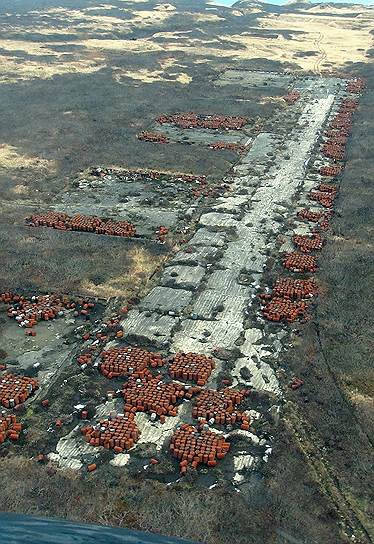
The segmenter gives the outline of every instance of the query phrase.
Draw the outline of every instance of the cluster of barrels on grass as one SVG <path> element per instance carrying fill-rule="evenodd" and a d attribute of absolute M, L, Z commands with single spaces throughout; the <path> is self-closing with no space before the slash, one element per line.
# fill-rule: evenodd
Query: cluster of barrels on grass
<path fill-rule="evenodd" d="M 14 442 L 19 440 L 20 434 L 22 430 L 22 424 L 17 421 L 17 417 L 14 414 L 8 415 L 0 413 L 0 444 L 4 443 L 8 439 Z"/>
<path fill-rule="evenodd" d="M 169 180 L 175 182 L 180 182 L 202 184 L 206 184 L 208 178 L 204 175 L 199 175 L 184 173 L 179 173 L 154 170 L 140 170 L 116 169 L 96 167 L 90 170 L 90 175 L 96 177 L 104 177 L 108 175 L 116 175 L 121 181 L 134 182 L 148 182 Z"/>
<path fill-rule="evenodd" d="M 248 122 L 247 117 L 218 115 L 204 115 L 193 112 L 188 112 L 184 113 L 179 113 L 168 115 L 162 115 L 156 118 L 156 123 L 161 125 L 166 124 L 170 124 L 183 129 L 189 129 L 198 128 L 218 130 L 239 130 L 245 126 Z"/>
<path fill-rule="evenodd" d="M 215 115 L 206 115 L 193 112 L 186 112 L 182 113 L 177 113 L 168 115 L 164 114 L 156 118 L 155 122 L 160 125 L 168 124 L 184 130 L 193 129 L 224 130 L 224 131 L 235 130 L 240 130 L 249 122 L 248 118 L 239 116 Z M 170 143 L 170 139 L 165 133 L 146 130 L 136 135 L 139 140 L 155 143 L 165 144 Z M 218 142 L 206 144 L 210 149 L 219 150 L 226 149 L 240 154 L 246 150 L 246 146 L 235 142 L 218 141 Z"/>
<path fill-rule="evenodd" d="M 6 311 L 9 318 L 16 320 L 20 327 L 25 328 L 25 334 L 29 336 L 35 336 L 36 334 L 34 327 L 39 321 L 49 321 L 64 316 L 67 310 L 72 311 L 75 317 L 80 316 L 89 317 L 90 313 L 95 306 L 94 302 L 83 298 L 72 300 L 68 297 L 61 297 L 51 294 L 27 297 L 13 292 L 5 292 L 0 294 L 0 302 L 6 303 Z"/>
<path fill-rule="evenodd" d="M 180 460 L 180 469 L 183 474 L 189 464 L 195 468 L 202 462 L 210 466 L 215 466 L 217 460 L 222 459 L 229 449 L 229 443 L 224 440 L 223 435 L 209 430 L 209 425 L 233 426 L 238 424 L 242 430 L 248 430 L 250 426 L 249 415 L 237 408 L 250 392 L 246 390 L 236 390 L 228 387 L 218 390 L 204 387 L 216 365 L 213 358 L 200 354 L 179 352 L 168 357 L 136 347 L 126 346 L 115 346 L 103 351 L 100 355 L 99 371 L 108 379 L 122 378 L 126 380 L 119 391 L 108 391 L 108 399 L 120 395 L 123 400 L 123 414 L 116 414 L 100 421 L 96 424 L 84 427 L 81 432 L 92 446 L 102 445 L 119 453 L 132 448 L 141 434 L 136 426 L 135 413 L 147 413 L 151 421 L 165 423 L 167 417 L 176 417 L 181 401 L 193 399 L 192 418 L 198 420 L 197 427 L 183 425 L 175 431 L 170 444 L 170 453 Z M 180 445 L 180 437 L 186 429 L 193 430 L 193 437 Z M 162 375 L 160 371 L 163 366 L 167 370 Z M 219 446 L 225 442 L 225 447 Z"/>
<path fill-rule="evenodd" d="M 0 376 L 0 405 L 8 409 L 14 408 L 19 405 L 23 404 L 38 388 L 39 384 L 37 380 L 26 376 L 16 375 L 7 372 Z"/>
<path fill-rule="evenodd" d="M 136 235 L 136 229 L 130 222 L 123 220 L 118 221 L 110 219 L 105 219 L 98 217 L 79 214 L 71 216 L 63 212 L 58 212 L 50 211 L 44 214 L 34 214 L 27 219 L 29 226 L 38 227 L 42 226 L 65 231 L 74 231 L 87 232 L 104 235 L 127 237 L 132 237 Z"/>
<path fill-rule="evenodd" d="M 320 232 L 329 228 L 329 221 L 338 189 L 335 184 L 327 183 L 320 183 L 316 188 L 309 192 L 309 199 L 326 209 L 316 211 L 305 209 L 299 210 L 297 214 L 298 220 L 314 223 L 311 235 L 294 234 L 292 241 L 297 250 L 283 256 L 283 265 L 285 269 L 297 274 L 308 274 L 316 272 L 318 268 L 316 256 L 312 253 L 321 251 L 325 242 Z M 287 277 L 278 279 L 272 287 L 271 293 L 260 294 L 259 296 L 262 301 L 262 314 L 270 321 L 291 323 L 299 319 L 305 319 L 309 318 L 310 300 L 317 295 L 318 291 L 315 280 L 309 276 L 305 278 L 297 277 Z M 326 139 L 322 146 L 322 154 L 331 159 L 332 163 L 321 167 L 319 171 L 321 175 L 335 178 L 343 172 L 344 166 L 345 148 L 352 125 L 352 117 L 358 106 L 358 100 L 350 97 L 342 100 L 324 135 Z M 355 79 L 348 82 L 347 91 L 351 93 L 359 93 L 364 89 L 365 83 L 362 79 Z"/>

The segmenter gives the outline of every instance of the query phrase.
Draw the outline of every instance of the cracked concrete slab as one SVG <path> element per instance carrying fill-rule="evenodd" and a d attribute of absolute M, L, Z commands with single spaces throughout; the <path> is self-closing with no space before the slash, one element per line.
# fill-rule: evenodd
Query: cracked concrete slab
<path fill-rule="evenodd" d="M 235 230 L 238 224 L 238 220 L 232 214 L 213 212 L 209 212 L 204 214 L 200 217 L 199 224 L 206 227 L 209 227 L 213 230 L 219 231 L 221 230 L 226 231 L 230 231 Z"/>
<path fill-rule="evenodd" d="M 191 239 L 190 238 L 189 244 L 195 246 L 208 246 L 221 247 L 225 245 L 226 237 L 224 233 L 214 232 L 211 231 L 206 228 L 199 228 Z"/>
<path fill-rule="evenodd" d="M 198 288 L 206 272 L 205 268 L 200 266 L 192 266 L 176 265 L 167 267 L 164 272 L 160 284 L 163 286 L 189 290 L 194 291 Z"/>
<path fill-rule="evenodd" d="M 141 302 L 139 305 L 139 309 L 157 312 L 163 314 L 171 312 L 176 315 L 178 315 L 190 304 L 192 297 L 192 292 L 181 289 L 176 289 L 168 287 L 156 286 Z"/>
<path fill-rule="evenodd" d="M 170 262 L 170 265 L 173 266 L 177 264 L 182 264 L 190 266 L 197 266 L 197 265 L 206 267 L 208 264 L 218 260 L 222 252 L 223 251 L 219 248 L 211 246 L 188 246 L 191 248 L 191 252 L 184 251 L 178 252 Z"/>
<path fill-rule="evenodd" d="M 127 318 L 122 321 L 123 328 L 129 341 L 138 341 L 151 344 L 158 348 L 164 347 L 169 342 L 173 330 L 179 322 L 179 319 L 174 317 L 161 315 L 154 312 L 140 312 L 135 309 L 130 312 L 129 313 Z"/>

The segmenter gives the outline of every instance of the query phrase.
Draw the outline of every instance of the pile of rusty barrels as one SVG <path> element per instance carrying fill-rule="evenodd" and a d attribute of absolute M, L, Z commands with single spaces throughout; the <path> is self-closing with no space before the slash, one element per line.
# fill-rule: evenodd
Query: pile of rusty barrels
<path fill-rule="evenodd" d="M 330 209 L 334 206 L 334 201 L 337 195 L 337 186 L 330 184 L 320 184 L 317 186 L 317 190 L 310 191 L 309 195 L 309 199 L 317 202 L 326 208 Z"/>
<path fill-rule="evenodd" d="M 313 232 L 318 229 L 321 230 L 326 230 L 329 228 L 330 224 L 329 220 L 331 216 L 332 211 L 321 212 L 316 212 L 304 208 L 297 212 L 297 219 L 309 222 L 316 223 L 318 227 L 311 232 Z"/>
<path fill-rule="evenodd" d="M 136 232 L 135 226 L 127 221 L 117 221 L 109 219 L 104 219 L 94 216 L 90 216 L 79 214 L 72 216 L 62 212 L 56 212 L 52 211 L 44 214 L 35 214 L 26 220 L 30 226 L 37 227 L 42 226 L 67 231 L 79 231 L 105 235 L 125 237 L 130 237 L 135 236 Z"/>
<path fill-rule="evenodd" d="M 87 316 L 94 307 L 96 305 L 87 299 L 79 299 L 79 301 L 75 302 L 66 297 L 61 297 L 54 295 L 41 295 L 28 297 L 14 293 L 7 292 L 0 295 L 0 300 L 8 305 L 7 310 L 8 317 L 16 320 L 20 327 L 26 328 L 26 334 L 31 332 L 31 330 L 39 321 L 49 321 L 55 319 L 64 315 L 65 310 L 74 310 L 75 315 L 82 315 Z"/>
<path fill-rule="evenodd" d="M 122 376 L 124 377 L 131 376 L 139 378 L 143 378 L 149 374 L 148 367 L 155 368 L 162 367 L 166 362 L 159 353 L 154 353 L 135 347 L 113 347 L 106 350 L 101 353 L 101 362 L 99 366 L 100 372 L 109 379 L 116 378 Z"/>
<path fill-rule="evenodd" d="M 0 404 L 7 408 L 13 408 L 18 405 L 23 403 L 38 389 L 39 385 L 36 379 L 23 376 L 18 376 L 10 373 L 6 373 L 0 377 Z"/>
<path fill-rule="evenodd" d="M 177 416 L 177 403 L 185 399 L 191 399 L 193 395 L 200 391 L 199 388 L 187 386 L 174 382 L 167 383 L 163 381 L 161 375 L 158 376 L 147 376 L 143 378 L 130 377 L 127 382 L 123 385 L 122 394 L 125 404 L 124 408 L 125 412 L 145 412 L 151 414 L 151 420 L 153 421 L 159 418 L 161 423 L 165 422 L 166 416 Z"/>
<path fill-rule="evenodd" d="M 118 415 L 112 419 L 111 417 L 99 421 L 97 425 L 84 427 L 80 430 L 84 436 L 86 441 L 93 446 L 102 446 L 107 449 L 113 449 L 117 453 L 121 453 L 125 450 L 131 449 L 138 440 L 140 435 L 138 428 L 135 421 L 135 417 L 134 413 L 126 413 L 123 415 Z"/>
<path fill-rule="evenodd" d="M 359 94 L 364 90 L 366 86 L 366 82 L 364 79 L 360 78 L 354 78 L 347 83 L 347 91 L 354 94 Z"/>
<path fill-rule="evenodd" d="M 290 299 L 298 299 L 311 298 L 317 295 L 317 285 L 315 280 L 311 278 L 309 279 L 300 279 L 287 277 L 278 279 L 273 286 L 272 290 L 275 296 L 282 297 L 286 297 Z"/>
<path fill-rule="evenodd" d="M 221 130 L 239 130 L 248 123 L 248 118 L 236 116 L 212 115 L 204 115 L 191 112 L 187 112 L 185 113 L 178 113 L 170 115 L 162 115 L 155 119 L 158 124 L 171 124 L 183 129 L 199 128 Z"/>
<path fill-rule="evenodd" d="M 317 264 L 315 256 L 311 255 L 307 255 L 300 253 L 296 252 L 292 252 L 285 255 L 283 261 L 283 266 L 287 269 L 293 272 L 317 272 Z"/>
<path fill-rule="evenodd" d="M 181 474 L 185 474 L 189 465 L 196 470 L 199 464 L 204 464 L 210 467 L 216 466 L 217 462 L 225 457 L 230 448 L 230 443 L 226 441 L 223 435 L 207 430 L 199 430 L 195 427 L 187 424 L 183 424 L 174 432 L 169 446 L 171 454 L 180 461 L 180 470 Z"/>
<path fill-rule="evenodd" d="M 169 143 L 169 139 L 165 134 L 158 132 L 147 131 L 143 131 L 137 135 L 137 138 L 142 141 L 148 141 L 146 142 L 165 144 Z"/>
<path fill-rule="evenodd" d="M 320 166 L 319 172 L 322 176 L 331 177 L 335 177 L 339 176 L 342 172 L 344 168 L 340 165 L 326 165 L 321 167 Z"/>
<path fill-rule="evenodd" d="M 22 430 L 22 424 L 18 422 L 15 415 L 0 415 L 0 445 L 7 439 L 14 441 L 18 441 L 19 437 Z"/>
<path fill-rule="evenodd" d="M 297 320 L 303 317 L 306 318 L 308 314 L 309 305 L 303 300 L 294 300 L 286 296 L 275 296 L 268 294 L 270 295 L 260 295 L 261 299 L 267 302 L 267 296 L 269 299 L 265 306 L 262 308 L 262 312 L 265 318 L 269 320 L 269 321 L 278 322 L 284 321 L 288 323 L 292 323 Z"/>
<path fill-rule="evenodd" d="M 300 99 L 300 92 L 296 90 L 289 91 L 287 95 L 283 96 L 283 101 L 284 99 L 287 103 L 287 104 L 291 105 L 293 104 Z"/>
<path fill-rule="evenodd" d="M 318 231 L 328 229 L 334 203 L 338 189 L 335 184 L 321 183 L 309 193 L 308 198 L 329 210 L 324 212 L 305 209 L 299 210 L 297 214 L 297 219 L 314 223 L 311 235 L 293 234 L 292 241 L 299 251 L 286 254 L 283 258 L 283 265 L 286 269 L 296 273 L 312 273 L 317 271 L 317 264 L 315 256 L 305 254 L 314 251 L 320 251 L 325 243 Z M 270 321 L 291 323 L 301 318 L 308 319 L 309 299 L 317 294 L 317 287 L 313 278 L 304 279 L 280 278 L 273 286 L 272 292 L 258 295 L 262 302 L 261 309 L 263 316 Z M 336 161 L 342 161 L 344 157 L 345 147 L 352 125 L 352 117 L 358 106 L 358 100 L 351 98 L 345 98 L 341 103 L 327 130 L 324 134 L 328 139 L 322 146 L 322 154 Z M 319 171 L 321 175 L 335 177 L 343 172 L 344 165 L 338 164 L 322 166 Z M 365 83 L 361 80 L 355 79 L 348 83 L 347 90 L 352 93 L 361 92 Z"/>
<path fill-rule="evenodd" d="M 240 424 L 242 430 L 248 430 L 250 425 L 250 419 L 247 415 L 236 408 L 250 392 L 247 390 L 238 391 L 230 388 L 226 388 L 221 390 L 205 389 L 195 398 L 192 415 L 195 419 L 199 419 L 201 423 L 205 423 L 223 425 L 229 425 Z"/>
<path fill-rule="evenodd" d="M 324 241 L 318 233 L 315 233 L 310 236 L 298 234 L 293 235 L 292 241 L 296 247 L 300 250 L 305 253 L 309 253 L 312 251 L 319 251 L 323 249 Z"/>
<path fill-rule="evenodd" d="M 208 380 L 215 366 L 214 360 L 210 357 L 194 353 L 183 353 L 181 352 L 173 355 L 169 362 L 169 374 L 174 379 L 179 379 L 185 381 L 193 381 L 199 386 L 204 386 Z"/>

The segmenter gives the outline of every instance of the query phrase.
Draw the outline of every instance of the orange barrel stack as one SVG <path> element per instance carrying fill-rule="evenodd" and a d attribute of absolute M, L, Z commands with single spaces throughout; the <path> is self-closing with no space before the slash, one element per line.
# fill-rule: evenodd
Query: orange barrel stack
<path fill-rule="evenodd" d="M 128 237 L 133 237 L 136 233 L 135 227 L 127 221 L 106 220 L 95 216 L 87 216 L 79 214 L 74 216 L 70 216 L 64 213 L 56 212 L 48 212 L 44 214 L 34 214 L 27 220 L 29 225 L 34 227 L 43 226 L 63 230 L 89 232 L 106 235 Z"/>
<path fill-rule="evenodd" d="M 15 415 L 11 415 L 7 416 L 0 416 L 0 445 L 7 439 L 14 441 L 18 441 L 19 437 L 22 430 L 22 424 L 18 422 Z"/>
<path fill-rule="evenodd" d="M 235 130 L 239 130 L 248 123 L 248 119 L 244 117 L 217 115 L 203 115 L 192 112 L 188 112 L 184 113 L 178 113 L 170 115 L 162 115 L 155 119 L 158 124 L 172 124 L 184 129 L 198 128 L 213 129 Z"/>
<path fill-rule="evenodd" d="M 174 433 L 171 439 L 170 446 L 171 455 L 180 461 L 180 473 L 185 474 L 189 465 L 196 470 L 199 464 L 204 464 L 210 467 L 216 466 L 217 462 L 225 457 L 230 448 L 230 443 L 226 441 L 223 435 L 207 430 L 198 431 L 196 427 L 186 424 L 182 424 Z"/>
<path fill-rule="evenodd" d="M 273 287 L 273 295 L 280 297 L 285 297 L 295 299 L 310 298 L 317 295 L 317 285 L 315 279 L 297 279 L 288 277 L 286 278 L 281 278 L 276 281 Z"/>
<path fill-rule="evenodd" d="M 113 347 L 101 353 L 101 363 L 99 366 L 100 372 L 105 376 L 110 379 L 122 376 L 130 376 L 142 378 L 150 374 L 149 367 L 154 368 L 162 367 L 166 362 L 159 353 L 154 353 L 135 347 Z"/>
<path fill-rule="evenodd" d="M 296 90 L 291 90 L 287 95 L 283 96 L 283 98 L 287 103 L 287 104 L 291 105 L 293 104 L 300 99 L 300 92 Z"/>
<path fill-rule="evenodd" d="M 174 379 L 179 379 L 185 381 L 193 381 L 199 386 L 204 386 L 209 378 L 215 366 L 214 360 L 210 357 L 194 353 L 185 353 L 181 352 L 176 354 L 170 359 L 169 368 L 169 374 Z"/>
<path fill-rule="evenodd" d="M 263 315 L 270 321 L 279 322 L 284 321 L 291 323 L 301 318 L 307 318 L 309 306 L 304 300 L 296 300 L 286 297 L 281 297 L 273 296 L 262 309 Z"/>
<path fill-rule="evenodd" d="M 152 414 L 154 418 L 159 417 L 161 422 L 164 422 L 166 416 L 177 416 L 177 403 L 184 399 L 191 399 L 194 394 L 201 389 L 185 386 L 174 382 L 168 383 L 163 382 L 161 376 L 151 377 L 147 376 L 143 378 L 138 378 L 130 377 L 128 381 L 123 386 L 122 394 L 124 399 L 125 404 L 124 408 L 126 412 L 146 412 Z"/>
<path fill-rule="evenodd" d="M 329 219 L 333 213 L 331 211 L 319 212 L 315 212 L 306 209 L 298 210 L 297 218 L 306 221 L 317 223 L 317 225 L 313 232 L 318 230 L 325 230 L 329 229 L 330 225 Z"/>
<path fill-rule="evenodd" d="M 140 140 L 155 143 L 159 143 L 164 144 L 169 143 L 169 139 L 165 134 L 156 132 L 148 131 L 143 131 L 136 136 Z"/>
<path fill-rule="evenodd" d="M 218 391 L 211 389 L 203 389 L 194 402 L 192 416 L 196 419 L 202 419 L 220 425 L 229 425 L 240 424 L 243 430 L 248 430 L 250 425 L 250 420 L 248 416 L 236 408 L 250 392 L 247 390 L 242 390 L 238 391 L 230 388 L 226 388 Z"/>
<path fill-rule="evenodd" d="M 138 440 L 140 435 L 138 428 L 135 421 L 135 414 L 131 413 L 126 413 L 122 416 L 116 416 L 118 417 L 100 420 L 98 424 L 94 426 L 89 426 L 81 428 L 81 432 L 84 436 L 86 441 L 91 445 L 96 447 L 101 446 L 107 449 L 113 449 L 117 454 L 127 450 L 131 449 Z"/>
<path fill-rule="evenodd" d="M 69 298 L 63 297 L 59 297 L 55 295 L 44 295 L 27 297 L 13 293 L 1 293 L 0 300 L 8 304 L 7 313 L 8 317 L 16 320 L 20 326 L 30 329 L 36 325 L 40 321 L 48 321 L 63 315 L 65 310 L 70 309 L 78 310 L 81 315 L 88 315 L 92 308 L 94 308 L 95 304 L 86 299 L 82 299 L 79 304 L 72 302 Z"/>
<path fill-rule="evenodd" d="M 316 260 L 315 256 L 310 255 L 306 255 L 302 253 L 294 252 L 285 255 L 283 262 L 283 266 L 287 269 L 294 272 L 314 272 L 318 269 Z"/>
<path fill-rule="evenodd" d="M 317 202 L 326 208 L 332 208 L 336 197 L 336 193 L 330 193 L 323 191 L 310 191 L 309 195 L 309 199 Z"/>
<path fill-rule="evenodd" d="M 347 84 L 347 91 L 351 93 L 358 94 L 359 94 L 364 90 L 366 86 L 366 82 L 364 79 L 360 78 L 354 78 L 350 80 L 349 80 Z"/>
<path fill-rule="evenodd" d="M 292 241 L 296 247 L 305 253 L 309 253 L 312 251 L 319 251 L 323 249 L 324 241 L 319 234 L 313 234 L 312 236 L 296 234 L 292 237 Z"/>
<path fill-rule="evenodd" d="M 0 377 L 0 403 L 6 408 L 12 408 L 24 402 L 38 389 L 39 385 L 36 379 L 23 376 L 18 376 L 8 373 L 6 373 Z"/>
<path fill-rule="evenodd" d="M 343 167 L 339 165 L 327 165 L 320 167 L 319 172 L 322 176 L 331 177 L 335 177 L 341 174 L 343 170 Z"/>

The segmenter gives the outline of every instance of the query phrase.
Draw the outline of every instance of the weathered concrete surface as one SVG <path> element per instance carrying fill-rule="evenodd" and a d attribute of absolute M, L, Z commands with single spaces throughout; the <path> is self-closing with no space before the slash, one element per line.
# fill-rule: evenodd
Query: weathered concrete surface
<path fill-rule="evenodd" d="M 164 347 L 169 342 L 172 331 L 179 322 L 178 318 L 171 317 L 149 312 L 140 312 L 135 309 L 128 313 L 127 319 L 124 319 L 122 323 L 128 339 L 137 342 L 143 342 L 147 344 L 151 344 L 159 348 Z"/>
<path fill-rule="evenodd" d="M 68 434 L 60 439 L 56 447 L 56 452 L 49 453 L 49 458 L 57 463 L 62 468 L 80 469 L 83 466 L 82 459 L 83 455 L 88 455 L 92 458 L 99 455 L 98 450 L 94 448 L 82 439 L 82 435 L 79 431 L 79 426 L 77 426 Z"/>
<path fill-rule="evenodd" d="M 190 266 L 177 265 L 173 266 L 170 266 L 166 268 L 160 282 L 162 286 L 172 287 L 194 291 L 198 288 L 206 272 L 204 268 L 200 266 Z"/>
<path fill-rule="evenodd" d="M 170 265 L 173 266 L 177 264 L 181 264 L 191 266 L 198 266 L 196 265 L 207 267 L 207 265 L 216 261 L 217 261 L 220 256 L 222 251 L 220 248 L 211 246 L 193 246 L 189 245 L 191 252 L 181 251 L 176 254 L 174 258 L 170 261 Z"/>
<path fill-rule="evenodd" d="M 205 228 L 199 228 L 189 242 L 190 245 L 199 246 L 209 246 L 220 247 L 224 246 L 226 237 L 224 233 L 215 232 L 211 232 L 211 231 Z"/>
<path fill-rule="evenodd" d="M 143 299 L 139 305 L 139 309 L 157 312 L 163 314 L 171 313 L 173 315 L 179 315 L 191 301 L 193 295 L 192 295 L 191 291 L 181 289 L 177 289 L 169 287 L 157 286 Z"/>

